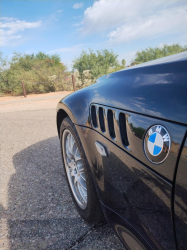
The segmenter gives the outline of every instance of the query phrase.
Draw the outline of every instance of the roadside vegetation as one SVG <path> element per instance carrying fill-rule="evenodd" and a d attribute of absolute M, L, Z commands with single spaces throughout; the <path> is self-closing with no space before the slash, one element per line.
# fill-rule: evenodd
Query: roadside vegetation
<path fill-rule="evenodd" d="M 111 51 L 104 49 L 106 50 L 99 50 L 95 52 L 94 51 L 90 49 L 89 52 L 83 51 L 82 52 L 80 56 L 73 61 L 73 70 L 77 81 L 76 85 L 80 88 L 87 86 L 94 83 L 96 79 L 106 74 L 120 70 L 125 68 L 126 61 L 123 59 L 120 65 L 117 59 L 118 57 L 111 49 Z"/>
<path fill-rule="evenodd" d="M 22 95 L 23 92 L 21 82 L 23 81 L 25 85 L 26 93 L 44 93 L 58 91 L 68 89 L 66 82 L 66 78 L 68 74 L 66 67 L 61 63 L 59 55 L 54 54 L 50 56 L 44 53 L 40 52 L 36 55 L 32 54 L 31 55 L 25 54 L 23 55 L 18 53 L 14 53 L 10 62 L 1 54 L 0 60 L 1 64 L 0 69 L 0 92 L 5 94 Z"/>
<path fill-rule="evenodd" d="M 182 52 L 187 51 L 187 45 L 183 46 L 182 46 L 178 44 L 175 44 L 171 45 L 164 45 L 160 47 L 150 48 L 148 48 L 144 50 L 138 51 L 135 56 L 135 58 L 133 62 L 134 64 L 138 64 L 150 61 L 175 54 Z"/>
<path fill-rule="evenodd" d="M 44 93 L 67 90 L 72 90 L 72 83 L 71 74 L 74 74 L 76 87 L 77 90 L 95 83 L 96 79 L 103 75 L 117 71 L 131 66 L 174 54 L 182 52 L 187 50 L 187 46 L 182 46 L 178 44 L 174 44 L 172 45 L 164 45 L 161 47 L 149 48 L 137 52 L 134 59 L 132 60 L 130 65 L 126 65 L 126 62 L 124 58 L 119 64 L 118 55 L 111 50 L 99 50 L 95 52 L 91 49 L 87 52 L 83 50 L 79 57 L 74 59 L 72 72 L 68 71 L 66 66 L 62 63 L 58 54 L 48 55 L 42 52 L 37 53 L 36 55 L 32 54 L 27 54 L 13 53 L 13 58 L 9 60 L 0 53 L 0 95 L 23 95 L 22 84 L 20 83 L 24 82 L 27 95 L 28 93 Z"/>

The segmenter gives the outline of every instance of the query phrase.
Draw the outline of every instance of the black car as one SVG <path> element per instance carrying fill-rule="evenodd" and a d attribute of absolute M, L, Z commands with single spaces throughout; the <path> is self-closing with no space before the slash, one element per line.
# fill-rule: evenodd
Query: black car
<path fill-rule="evenodd" d="M 63 164 L 66 172 L 72 198 L 79 213 L 83 219 L 89 222 L 98 222 L 103 219 L 103 214 L 127 249 L 187 249 L 187 52 L 177 54 L 125 69 L 99 78 L 95 84 L 71 94 L 60 101 L 57 107 L 57 127 L 61 145 Z"/>

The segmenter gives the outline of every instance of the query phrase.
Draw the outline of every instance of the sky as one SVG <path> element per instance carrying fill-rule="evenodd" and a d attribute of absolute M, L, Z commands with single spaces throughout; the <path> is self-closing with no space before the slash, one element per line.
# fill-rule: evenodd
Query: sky
<path fill-rule="evenodd" d="M 64 0 L 43 1 L 31 0 L 23 1 L 15 0 L 11 1 L 7 0 L 1 0 L 0 7 L 0 16 L 1 20 L 0 31 L 0 49 L 2 53 L 10 59 L 13 52 L 18 52 L 30 54 L 41 51 L 50 54 L 60 54 L 62 64 L 63 62 L 71 71 L 74 58 L 78 58 L 82 51 L 90 48 L 94 50 L 111 49 L 118 55 L 118 60 L 126 59 L 127 65 L 133 60 L 137 51 L 150 47 L 161 47 L 165 44 L 169 44 L 178 43 L 182 45 L 187 45 L 187 0 L 104 0 L 92 1 L 86 0 L 82 1 Z"/>

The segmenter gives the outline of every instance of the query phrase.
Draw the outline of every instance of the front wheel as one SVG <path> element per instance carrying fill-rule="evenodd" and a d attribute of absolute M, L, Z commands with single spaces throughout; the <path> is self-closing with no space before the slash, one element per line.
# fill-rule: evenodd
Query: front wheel
<path fill-rule="evenodd" d="M 87 206 L 87 187 L 85 173 L 82 159 L 80 155 L 80 152 L 73 136 L 70 130 L 66 129 L 63 131 L 62 140 L 63 156 L 66 173 L 71 190 L 76 201 L 79 207 L 83 210 L 85 210 Z"/>
<path fill-rule="evenodd" d="M 79 136 L 74 125 L 68 116 L 66 117 L 61 124 L 60 135 L 61 148 L 64 170 L 65 168 L 66 177 L 71 194 L 73 200 L 78 211 L 82 218 L 88 222 L 97 222 L 101 221 L 103 217 L 98 198 L 96 193 L 95 188 L 89 166 L 82 146 L 80 141 Z"/>

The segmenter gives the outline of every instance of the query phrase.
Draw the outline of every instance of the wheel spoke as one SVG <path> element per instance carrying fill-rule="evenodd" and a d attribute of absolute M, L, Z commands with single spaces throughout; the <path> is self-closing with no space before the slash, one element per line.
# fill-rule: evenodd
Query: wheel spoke
<path fill-rule="evenodd" d="M 87 197 L 87 191 L 82 188 L 82 186 L 80 186 L 81 189 L 84 195 L 84 197 L 88 198 Z"/>
<path fill-rule="evenodd" d="M 70 171 L 71 178 L 72 177 L 74 177 L 73 171 Z"/>
<path fill-rule="evenodd" d="M 79 168 L 79 173 L 82 174 L 80 173 L 84 173 L 84 169 L 83 166 L 80 170 Z"/>
<path fill-rule="evenodd" d="M 68 142 L 68 149 L 70 154 L 72 155 L 71 146 L 71 135 L 69 135 Z"/>
<path fill-rule="evenodd" d="M 87 188 L 79 181 L 80 184 L 83 189 L 87 191 Z"/>
<path fill-rule="evenodd" d="M 76 162 L 82 159 L 80 158 L 82 157 L 79 157 L 75 158 L 75 160 Z"/>
<path fill-rule="evenodd" d="M 84 174 L 85 173 L 81 173 L 80 176 L 85 182 L 86 180 Z"/>
<path fill-rule="evenodd" d="M 73 146 L 75 142 L 73 136 L 71 134 L 71 151 L 73 154 Z"/>
<path fill-rule="evenodd" d="M 72 143 L 72 147 L 71 150 L 73 154 L 73 148 L 75 144 L 75 143 L 74 139 Z"/>
<path fill-rule="evenodd" d="M 78 146 L 75 153 L 75 160 L 76 162 L 80 160 L 81 160 L 81 158 L 78 148 Z"/>
<path fill-rule="evenodd" d="M 77 146 L 75 153 L 75 160 L 77 157 L 78 147 Z"/>
<path fill-rule="evenodd" d="M 66 150 L 66 154 L 69 159 L 70 160 L 71 160 L 71 156 L 68 151 L 69 150 Z"/>

